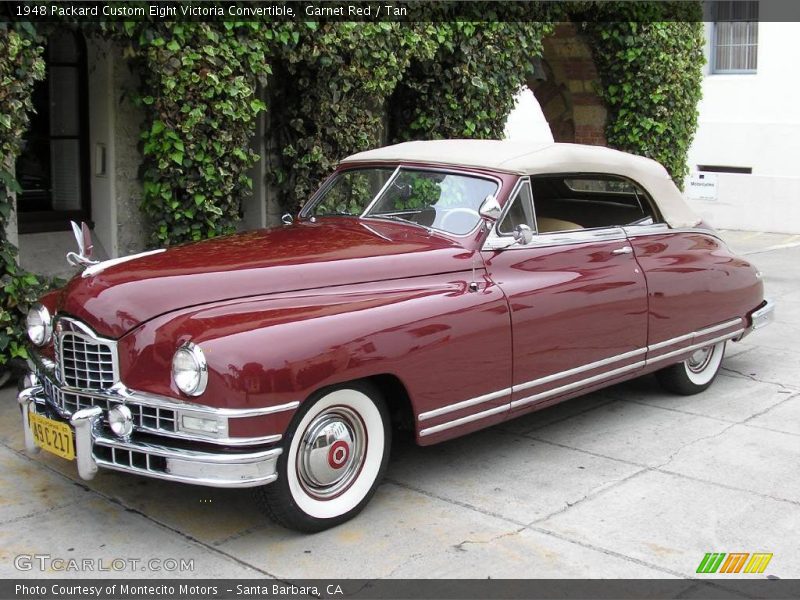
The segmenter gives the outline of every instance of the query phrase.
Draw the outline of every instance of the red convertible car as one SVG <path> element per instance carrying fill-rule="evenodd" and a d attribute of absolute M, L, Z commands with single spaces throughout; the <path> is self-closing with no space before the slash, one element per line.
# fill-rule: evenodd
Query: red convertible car
<path fill-rule="evenodd" d="M 90 260 L 87 235 L 79 236 L 80 253 L 68 257 L 84 268 L 65 287 L 42 298 L 28 316 L 28 333 L 36 349 L 20 395 L 27 449 L 44 449 L 76 462 L 80 477 L 90 480 L 101 468 L 205 486 L 256 488 L 256 498 L 279 524 L 314 532 L 350 519 L 368 503 L 387 466 L 392 430 L 406 427 L 421 445 L 435 444 L 652 371 L 669 391 L 690 395 L 708 388 L 720 368 L 725 346 L 771 321 L 774 306 L 764 299 L 760 272 L 736 254 L 688 208 L 665 169 L 654 161 L 605 148 L 565 144 L 532 145 L 503 141 L 451 140 L 403 143 L 345 158 L 296 217 L 287 217 L 283 228 L 250 232 L 99 263 Z"/>

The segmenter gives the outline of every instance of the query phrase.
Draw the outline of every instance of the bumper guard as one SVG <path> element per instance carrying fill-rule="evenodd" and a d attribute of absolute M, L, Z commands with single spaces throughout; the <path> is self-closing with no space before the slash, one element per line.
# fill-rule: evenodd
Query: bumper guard
<path fill-rule="evenodd" d="M 748 330 L 752 332 L 772 323 L 775 317 L 775 304 L 771 299 L 766 299 L 763 305 L 751 314 L 751 324 Z"/>

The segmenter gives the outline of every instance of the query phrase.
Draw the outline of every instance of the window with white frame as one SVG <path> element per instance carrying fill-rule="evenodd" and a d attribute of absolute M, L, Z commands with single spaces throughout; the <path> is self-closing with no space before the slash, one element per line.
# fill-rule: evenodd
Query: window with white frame
<path fill-rule="evenodd" d="M 719 1 L 714 3 L 715 20 L 714 24 L 711 63 L 713 73 L 754 73 L 757 69 L 758 47 L 758 1 Z"/>

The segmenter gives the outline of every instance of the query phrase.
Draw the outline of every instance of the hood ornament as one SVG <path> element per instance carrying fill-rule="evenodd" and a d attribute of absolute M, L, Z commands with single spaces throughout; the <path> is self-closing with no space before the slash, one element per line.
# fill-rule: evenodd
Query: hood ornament
<path fill-rule="evenodd" d="M 93 243 L 90 230 L 85 222 L 81 222 L 80 227 L 76 222 L 71 221 L 72 230 L 75 236 L 78 247 L 78 253 L 70 251 L 66 255 L 67 262 L 72 266 L 81 267 L 85 267 L 97 264 L 100 261 L 92 260 L 93 248 Z"/>

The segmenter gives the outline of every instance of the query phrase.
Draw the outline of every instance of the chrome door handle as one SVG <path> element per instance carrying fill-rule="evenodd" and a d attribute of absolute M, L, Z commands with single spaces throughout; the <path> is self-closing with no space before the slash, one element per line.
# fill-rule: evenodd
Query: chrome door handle
<path fill-rule="evenodd" d="M 626 246 L 612 250 L 611 254 L 616 255 L 618 255 L 631 254 L 633 251 L 631 246 Z"/>

